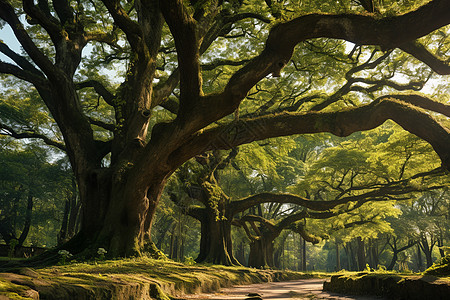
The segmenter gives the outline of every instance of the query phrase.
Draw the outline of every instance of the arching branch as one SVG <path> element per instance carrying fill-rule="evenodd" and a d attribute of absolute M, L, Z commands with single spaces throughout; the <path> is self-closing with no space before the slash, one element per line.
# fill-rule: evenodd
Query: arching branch
<path fill-rule="evenodd" d="M 32 73 L 37 76 L 44 78 L 43 74 L 38 70 L 36 69 L 34 65 L 29 62 L 26 58 L 18 54 L 12 50 L 2 41 L 0 41 L 0 52 L 7 56 L 8 57 L 15 62 L 18 66 L 24 70 Z"/>
<path fill-rule="evenodd" d="M 230 149 L 239 145 L 258 140 L 275 137 L 309 133 L 329 132 L 337 136 L 347 136 L 355 132 L 373 129 L 379 126 L 389 119 L 395 122 L 411 133 L 430 143 L 441 159 L 443 167 L 450 171 L 450 130 L 442 125 L 429 115 L 418 107 L 394 98 L 387 97 L 374 101 L 370 104 L 335 112 L 284 113 L 262 116 L 231 123 L 225 126 L 219 126 L 197 133 L 185 144 L 172 153 L 171 157 L 175 163 L 180 159 L 179 164 L 187 158 L 212 149 Z M 437 113 L 443 109 L 439 105 Z"/>
<path fill-rule="evenodd" d="M 351 15 L 347 14 L 335 15 L 313 14 L 299 17 L 291 21 L 274 26 L 271 30 L 263 52 L 234 74 L 229 81 L 222 93 L 201 97 L 194 110 L 190 112 L 190 134 L 235 111 L 252 87 L 268 75 L 279 76 L 282 69 L 290 59 L 296 45 L 303 41 L 314 38 L 325 37 L 339 39 L 344 39 L 359 45 L 379 45 L 386 49 L 390 49 L 402 46 L 404 43 L 412 41 L 450 23 L 450 3 L 445 0 L 435 0 L 415 10 L 400 16 L 378 19 L 368 15 Z"/>

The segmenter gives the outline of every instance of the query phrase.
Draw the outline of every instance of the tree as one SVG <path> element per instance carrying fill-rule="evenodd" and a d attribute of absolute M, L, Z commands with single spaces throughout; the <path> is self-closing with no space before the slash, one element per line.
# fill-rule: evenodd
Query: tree
<path fill-rule="evenodd" d="M 48 230 L 53 226 L 59 226 L 60 220 L 58 209 L 62 207 L 62 201 L 58 201 L 64 194 L 65 186 L 70 180 L 70 170 L 67 170 L 67 165 L 60 161 L 49 162 L 47 148 L 34 145 L 21 145 L 8 138 L 0 137 L 0 159 L 1 163 L 0 178 L 0 236 L 8 245 L 13 240 L 17 241 L 17 247 L 21 247 L 27 241 L 28 245 L 32 244 L 29 237 L 35 237 L 38 227 L 44 227 Z M 56 232 L 53 237 L 47 240 L 44 233 L 39 239 L 34 240 L 40 244 L 51 246 L 55 242 Z M 41 230 L 42 234 L 47 230 Z"/>
<path fill-rule="evenodd" d="M 450 67 L 439 58 L 416 40 L 446 31 L 445 27 L 450 21 L 450 4 L 445 0 L 434 0 L 415 8 L 398 6 L 397 16 L 369 15 L 346 2 L 337 12 L 327 3 L 314 3 L 304 8 L 291 1 L 288 9 L 267 2 L 262 9 L 258 1 L 246 3 L 239 1 L 133 1 L 106 0 L 100 1 L 40 1 L 24 0 L 20 3 L 0 0 L 0 19 L 7 23 L 25 52 L 21 55 L 4 43 L 0 43 L 0 51 L 13 62 L 0 62 L 0 73 L 11 75 L 25 82 L 37 92 L 57 125 L 63 140 L 33 126 L 26 130 L 9 119 L 1 121 L 2 133 L 18 138 L 37 138 L 67 152 L 79 189 L 83 217 L 79 234 L 64 246 L 75 253 L 91 254 L 99 247 L 106 248 L 111 256 L 139 255 L 146 249 L 152 249 L 150 234 L 156 209 L 164 187 L 170 175 L 187 160 L 206 151 L 231 148 L 256 140 L 296 134 L 328 132 L 341 136 L 374 128 L 391 118 L 408 131 L 429 142 L 440 158 L 445 169 L 450 169 L 450 131 L 428 113 L 435 111 L 449 117 L 449 107 L 438 99 L 433 100 L 423 96 L 387 94 L 374 100 L 345 107 L 322 103 L 315 110 L 271 113 L 242 118 L 229 122 L 226 117 L 236 111 L 254 86 L 270 75 L 279 76 L 294 54 L 294 48 L 316 38 L 342 39 L 360 45 L 378 45 L 384 50 L 398 48 L 425 63 L 438 74 L 448 74 Z M 242 49 L 242 55 L 220 53 L 221 38 L 230 38 L 236 50 L 252 38 L 245 35 L 233 38 L 244 27 L 260 31 L 267 40 L 251 49 Z M 118 87 L 107 83 L 100 74 L 102 67 L 121 60 L 127 60 L 127 69 Z M 215 67 L 223 71 L 222 83 L 217 86 L 202 83 L 203 72 Z M 106 110 L 91 110 L 99 101 L 89 92 L 83 92 L 87 88 L 95 90 L 107 106 Z M 268 23 L 272 17 L 279 19 L 269 28 Z M 434 52 L 445 57 L 441 47 Z M 318 8 L 333 14 L 317 13 Z M 210 59 L 217 56 L 224 58 L 218 61 Z M 173 113 L 162 112 L 161 106 Z M 245 64 L 237 72 L 235 66 Z M 208 63 L 202 68 L 203 57 Z M 161 74 L 162 68 L 171 75 Z M 88 44 L 94 47 L 89 54 Z"/>

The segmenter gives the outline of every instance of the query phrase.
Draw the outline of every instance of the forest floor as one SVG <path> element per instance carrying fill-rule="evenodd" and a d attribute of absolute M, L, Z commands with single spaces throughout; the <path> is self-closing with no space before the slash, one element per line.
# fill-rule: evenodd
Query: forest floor
<path fill-rule="evenodd" d="M 13 299 L 135 299 L 170 299 L 167 295 L 178 297 L 189 294 L 209 293 L 218 291 L 222 288 L 245 284 L 303 279 L 310 278 L 328 277 L 330 275 L 323 273 L 304 273 L 288 271 L 264 270 L 242 267 L 230 267 L 211 265 L 187 265 L 170 261 L 156 260 L 145 258 L 77 263 L 41 268 L 22 268 L 12 271 L 0 270 L 0 300 L 5 297 Z"/>
<path fill-rule="evenodd" d="M 260 299 L 381 299 L 383 298 L 342 296 L 333 293 L 342 291 L 322 292 L 323 282 L 332 275 L 339 287 L 339 280 L 351 273 L 308 273 L 274 270 L 264 270 L 242 267 L 229 267 L 213 265 L 188 265 L 171 261 L 156 260 L 145 258 L 80 263 L 74 263 L 42 268 L 22 268 L 14 270 L 0 270 L 0 300 L 7 299 L 154 299 L 162 300 L 177 299 L 220 299 L 224 300 L 241 299 L 252 299 L 247 297 L 248 293 L 255 292 L 261 294 L 262 298 L 252 298 Z M 439 282 L 445 282 L 445 286 L 450 287 L 450 278 L 442 278 Z M 401 276 L 386 273 L 385 276 Z M 260 284 L 265 282 L 267 284 L 247 286 L 251 284 Z M 236 285 L 247 285 L 241 288 Z"/>

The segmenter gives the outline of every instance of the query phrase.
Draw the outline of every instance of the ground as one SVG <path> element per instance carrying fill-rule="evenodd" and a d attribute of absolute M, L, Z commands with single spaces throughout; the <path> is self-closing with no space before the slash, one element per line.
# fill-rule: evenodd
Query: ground
<path fill-rule="evenodd" d="M 385 299 L 380 297 L 366 296 L 346 296 L 339 294 L 322 291 L 324 279 L 304 279 L 285 282 L 275 282 L 247 285 L 221 289 L 220 293 L 210 294 L 202 294 L 182 297 L 188 299 L 200 299 L 223 300 L 241 300 L 248 299 L 250 294 L 255 293 L 261 295 L 261 298 L 265 300 L 284 300 L 305 299 L 303 300 L 322 299 L 349 300 L 357 299 L 360 300 L 380 300 Z"/>

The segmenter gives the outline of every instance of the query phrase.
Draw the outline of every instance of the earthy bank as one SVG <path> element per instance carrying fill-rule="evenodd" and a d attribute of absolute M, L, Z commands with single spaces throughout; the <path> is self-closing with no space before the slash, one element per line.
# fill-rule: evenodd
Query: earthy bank
<path fill-rule="evenodd" d="M 426 299 L 441 300 L 447 300 L 450 296 L 450 277 L 446 276 L 420 275 L 406 275 L 387 273 L 381 273 L 362 272 L 358 273 L 348 273 L 333 275 L 330 281 L 324 283 L 324 290 L 338 293 L 358 295 L 373 295 L 382 296 L 389 299 L 421 300 Z"/>

